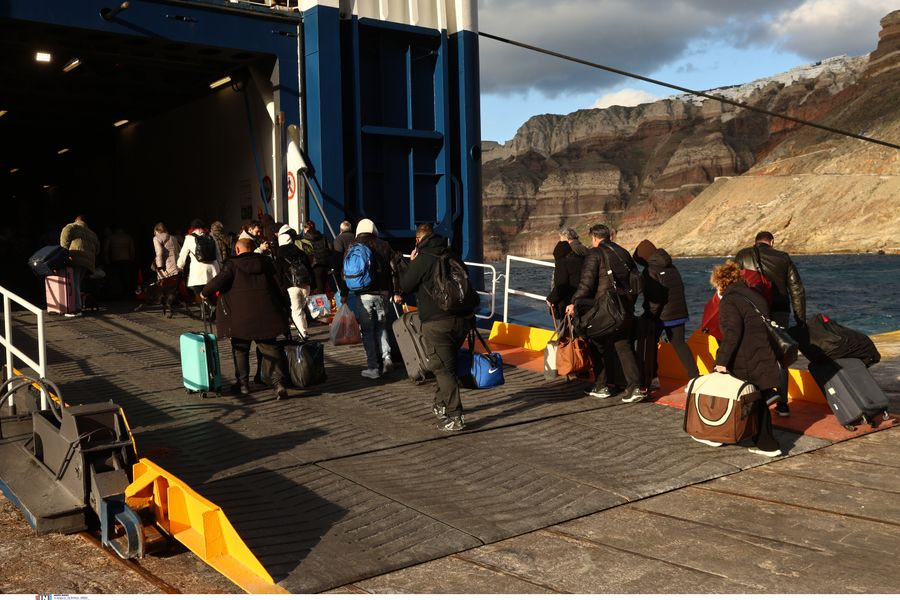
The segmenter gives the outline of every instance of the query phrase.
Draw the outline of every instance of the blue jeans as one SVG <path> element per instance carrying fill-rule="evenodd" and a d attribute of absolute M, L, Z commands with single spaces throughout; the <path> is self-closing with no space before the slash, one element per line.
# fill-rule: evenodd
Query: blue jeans
<path fill-rule="evenodd" d="M 349 305 L 360 326 L 362 337 L 362 342 L 366 353 L 368 369 L 381 370 L 382 361 L 390 359 L 390 348 L 386 328 L 386 299 L 383 295 L 365 294 L 360 295 L 351 292 L 349 299 Z"/>

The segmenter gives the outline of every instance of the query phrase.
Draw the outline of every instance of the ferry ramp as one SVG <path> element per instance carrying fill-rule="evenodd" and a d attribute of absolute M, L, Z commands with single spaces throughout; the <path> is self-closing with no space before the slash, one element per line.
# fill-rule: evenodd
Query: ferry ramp
<path fill-rule="evenodd" d="M 652 402 L 625 406 L 615 397 L 602 402 L 584 395 L 584 382 L 545 382 L 540 373 L 507 366 L 505 386 L 488 390 L 464 390 L 468 429 L 455 435 L 436 430 L 430 408 L 433 385 L 414 386 L 399 372 L 375 382 L 359 377 L 365 361 L 361 346 L 326 347 L 327 383 L 307 390 L 292 390 L 288 399 L 276 401 L 270 390 L 256 386 L 250 397 L 203 398 L 186 394 L 181 386 L 178 338 L 181 332 L 198 329 L 199 323 L 184 316 L 166 319 L 156 309 L 134 312 L 125 304 L 79 319 L 48 318 L 45 326 L 50 377 L 59 384 L 67 403 L 114 400 L 125 409 L 136 439 L 139 455 L 153 460 L 224 510 L 234 527 L 277 584 L 291 593 L 320 592 L 532 532 L 685 486 L 735 474 L 770 461 L 736 446 L 714 449 L 691 442 L 681 429 L 681 410 Z M 776 429 L 783 448 L 793 455 L 828 446 L 831 441 Z M 220 343 L 224 379 L 230 382 L 233 371 L 228 340 Z M 27 344 L 31 315 L 16 314 L 16 337 Z M 313 338 L 326 339 L 327 327 L 312 328 Z"/>

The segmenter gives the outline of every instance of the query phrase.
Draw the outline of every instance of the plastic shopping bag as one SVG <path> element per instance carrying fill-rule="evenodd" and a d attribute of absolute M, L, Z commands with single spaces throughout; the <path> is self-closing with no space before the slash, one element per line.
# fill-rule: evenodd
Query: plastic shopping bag
<path fill-rule="evenodd" d="M 347 304 L 343 304 L 336 314 L 332 322 L 330 332 L 330 338 L 333 345 L 349 345 L 361 343 L 361 335 L 360 328 L 354 315 Z"/>

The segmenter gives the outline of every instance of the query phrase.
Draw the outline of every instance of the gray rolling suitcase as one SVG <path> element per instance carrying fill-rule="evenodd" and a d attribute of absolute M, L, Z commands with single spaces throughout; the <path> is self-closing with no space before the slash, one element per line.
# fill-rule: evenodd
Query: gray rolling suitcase
<path fill-rule="evenodd" d="M 421 322 L 417 312 L 408 312 L 398 315 L 398 319 L 392 324 L 392 330 L 400 351 L 409 379 L 418 385 L 425 382 L 428 378 L 433 376 L 427 365 L 428 364 L 421 334 Z"/>
<path fill-rule="evenodd" d="M 827 402 L 840 423 L 851 432 L 859 422 L 873 424 L 873 418 L 882 415 L 885 419 L 889 418 L 888 410 L 889 404 L 886 396 L 860 359 L 850 358 L 821 363 L 812 363 L 808 366 L 810 372 L 822 390 Z"/>

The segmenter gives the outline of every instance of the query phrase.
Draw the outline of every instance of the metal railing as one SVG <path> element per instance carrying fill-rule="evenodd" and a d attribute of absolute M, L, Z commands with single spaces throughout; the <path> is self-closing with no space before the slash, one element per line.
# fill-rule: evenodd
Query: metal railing
<path fill-rule="evenodd" d="M 521 296 L 544 302 L 546 301 L 546 295 L 541 295 L 521 290 L 510 288 L 510 271 L 512 262 L 518 262 L 552 268 L 554 267 L 554 263 L 535 259 L 507 255 L 506 259 L 505 278 L 503 312 L 503 322 L 508 324 L 508 317 L 509 295 Z"/>
<path fill-rule="evenodd" d="M 6 360 L 6 379 L 14 377 L 13 364 L 14 357 L 19 359 L 36 372 L 42 380 L 46 375 L 46 348 L 44 330 L 44 311 L 4 288 L 0 286 L 0 296 L 2 296 L 3 312 L 3 334 L 0 338 L 0 343 L 5 348 Z M 14 302 L 37 316 L 37 335 L 38 357 L 36 362 L 23 351 L 15 346 L 12 337 L 12 314 L 11 309 Z M 41 390 L 41 410 L 46 410 L 48 406 L 48 399 L 45 391 Z M 13 406 L 14 400 L 12 396 L 8 399 L 9 406 Z"/>

